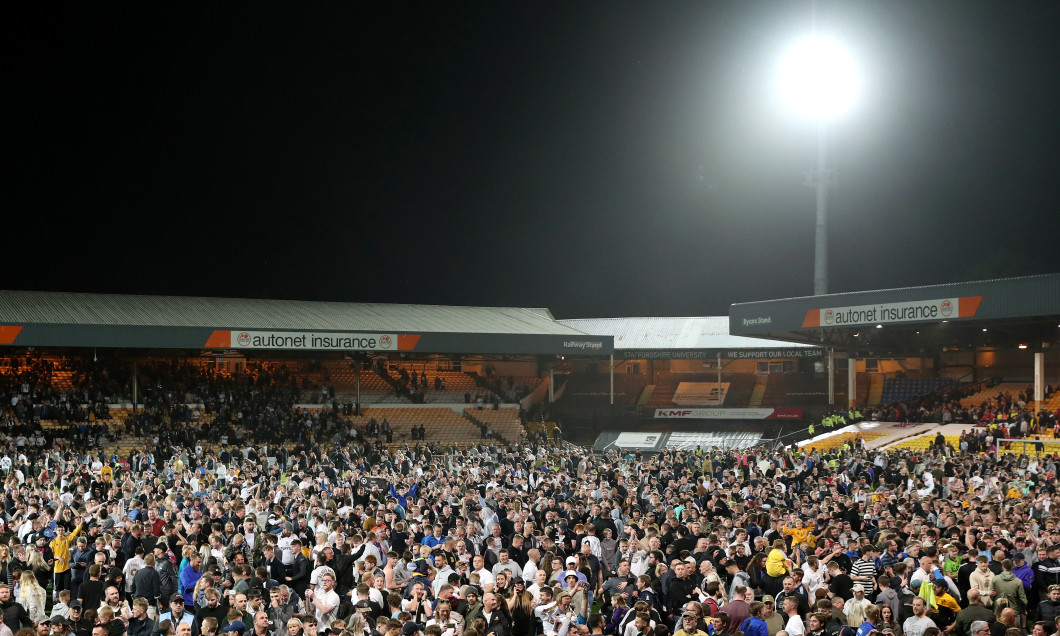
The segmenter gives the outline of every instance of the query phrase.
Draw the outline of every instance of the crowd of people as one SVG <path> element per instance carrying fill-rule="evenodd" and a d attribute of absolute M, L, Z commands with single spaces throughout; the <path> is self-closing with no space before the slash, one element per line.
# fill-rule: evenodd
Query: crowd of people
<path fill-rule="evenodd" d="M 976 405 L 963 405 L 961 399 L 980 391 L 979 384 L 963 388 L 956 386 L 944 387 L 909 400 L 899 401 L 870 411 L 866 417 L 880 421 L 932 423 L 950 424 L 955 423 L 1003 427 L 1015 437 L 1039 434 L 1060 437 L 1060 426 L 1055 413 L 1041 409 L 1035 410 L 1033 403 L 1033 386 L 1014 393 L 1000 389 L 991 398 Z M 1047 384 L 1044 388 L 1044 398 L 1049 399 L 1055 388 Z"/>
<path fill-rule="evenodd" d="M 134 453 L 124 471 L 105 457 L 45 450 L 34 464 L 16 463 L 7 471 L 0 555 L 0 632 L 99 636 L 254 632 L 259 636 L 402 634 L 469 636 L 582 633 L 777 636 L 931 636 L 936 629 L 962 636 L 1052 634 L 1060 611 L 1060 528 L 1051 514 L 1059 458 L 979 455 L 935 448 L 927 454 L 873 452 L 860 445 L 845 453 L 824 456 L 809 448 L 785 453 L 707 450 L 589 457 L 582 449 L 550 446 L 481 446 L 462 451 L 418 447 L 392 452 L 371 446 L 305 443 L 295 451 L 251 444 L 223 446 L 219 455 L 178 446 Z"/>
<path fill-rule="evenodd" d="M 291 400 L 298 385 L 284 368 L 261 368 L 241 383 L 174 366 L 184 384 L 168 387 L 162 371 L 148 389 L 151 405 L 126 421 L 126 430 L 153 437 L 126 457 L 100 452 L 107 439 L 84 445 L 75 435 L 41 435 L 32 416 L 35 405 L 58 404 L 13 381 L 2 385 L 8 443 L 0 462 L 5 491 L 0 521 L 0 636 L 218 636 L 223 632 L 261 636 L 537 636 L 578 636 L 599 633 L 633 636 L 897 636 L 1047 636 L 1057 632 L 1060 603 L 1060 516 L 1052 516 L 1060 457 L 1037 453 L 990 456 L 982 446 L 938 444 L 923 452 L 874 450 L 858 443 L 830 453 L 808 448 L 626 452 L 598 455 L 539 436 L 507 447 L 492 439 L 461 450 L 421 444 L 399 448 L 353 434 L 340 408 L 300 412 Z M 186 407 L 183 396 L 194 390 L 210 397 L 202 411 Z"/>

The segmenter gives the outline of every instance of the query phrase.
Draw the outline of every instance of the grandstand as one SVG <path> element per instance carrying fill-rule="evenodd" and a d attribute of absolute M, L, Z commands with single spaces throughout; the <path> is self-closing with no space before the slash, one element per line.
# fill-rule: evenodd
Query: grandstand
<path fill-rule="evenodd" d="M 1040 403 L 1036 402 L 1032 402 L 1032 408 L 1036 410 L 1044 410 L 1056 413 L 1056 412 L 1060 412 L 1060 391 L 1056 391 L 1048 396 L 1047 398 Z"/>
<path fill-rule="evenodd" d="M 904 377 L 889 377 L 884 380 L 880 403 L 887 404 L 904 401 L 936 391 L 946 391 L 955 387 L 956 383 L 952 378 L 942 377 L 920 377 L 916 378 Z"/>
<path fill-rule="evenodd" d="M 970 427 L 959 425 L 948 425 L 887 445 L 885 450 L 902 451 L 925 452 L 935 444 L 937 434 L 942 431 L 946 442 L 955 449 L 959 449 L 961 444 L 961 432 L 968 431 Z M 1034 455 L 1038 452 L 1036 439 L 1031 438 L 1027 439 L 1003 442 L 997 450 L 1000 455 L 1012 454 L 1019 455 L 1023 454 Z M 1054 440 L 1051 434 L 1047 436 L 1041 436 L 1042 453 L 1052 455 L 1060 455 L 1060 440 Z"/>
<path fill-rule="evenodd" d="M 961 399 L 960 407 L 945 398 L 968 390 L 949 377 L 985 377 L 973 369 L 975 358 L 943 351 L 943 355 L 915 355 L 902 362 L 896 333 L 912 338 L 914 326 L 884 324 L 868 333 L 856 326 L 823 325 L 822 299 L 788 299 L 777 304 L 736 308 L 729 317 L 600 319 L 557 321 L 544 309 L 442 307 L 21 292 L 0 292 L 0 312 L 7 323 L 0 331 L 9 349 L 0 371 L 10 390 L 65 395 L 78 402 L 62 422 L 53 418 L 46 399 L 39 407 L 42 428 L 60 433 L 72 417 L 126 440 L 122 420 L 133 406 L 164 414 L 167 427 L 184 421 L 179 404 L 198 404 L 203 420 L 231 422 L 250 409 L 253 423 L 263 403 L 282 410 L 313 406 L 362 428 L 367 414 L 393 410 L 394 444 L 405 443 L 410 427 L 423 425 L 429 441 L 475 439 L 486 426 L 509 443 L 528 433 L 521 421 L 532 413 L 535 433 L 590 436 L 604 430 L 666 429 L 669 433 L 715 432 L 760 434 L 763 439 L 798 435 L 809 423 L 846 406 L 849 383 L 856 403 L 882 402 L 878 415 L 918 421 L 943 420 L 973 423 L 993 416 L 982 411 L 1001 395 L 1031 392 L 1022 376 Z M 985 333 L 993 321 L 1010 321 L 1014 311 L 1031 316 L 1040 351 L 1003 350 L 1012 342 L 992 342 L 988 367 L 1015 370 L 1037 359 L 1039 382 L 1056 376 L 1055 317 L 1014 297 L 1004 299 L 995 281 L 981 283 L 999 296 L 978 295 L 958 285 L 950 298 L 975 299 L 937 335 L 949 339 L 967 320 L 972 333 Z M 1058 278 L 1018 280 L 1012 284 L 1042 288 L 1026 297 L 1049 297 Z M 869 301 L 922 294 L 916 289 L 857 293 Z M 1060 409 L 1060 394 L 1055 393 L 1034 408 Z M 25 403 L 14 409 L 16 417 L 32 416 Z M 325 342 L 345 342 L 342 350 L 327 350 Z M 833 360 L 824 345 L 847 353 Z M 918 340 L 916 350 L 941 350 Z M 551 392 L 560 397 L 557 404 L 547 403 Z M 1010 331 L 988 330 L 1001 339 Z"/>
<path fill-rule="evenodd" d="M 408 406 L 365 408 L 359 416 L 351 415 L 341 417 L 345 423 L 358 431 L 358 438 L 365 439 L 368 423 L 373 419 L 380 424 L 386 420 L 394 432 L 394 441 L 383 446 L 402 448 L 408 444 L 415 444 L 411 431 L 413 427 L 424 426 L 424 443 L 463 448 L 486 440 L 477 421 L 487 421 L 505 443 L 512 443 L 518 439 L 523 430 L 517 409 L 508 408 L 501 411 L 483 410 L 478 417 L 472 417 L 472 408 L 465 414 L 446 407 L 439 408 Z M 115 442 L 104 442 L 103 450 L 108 454 L 116 453 L 124 459 L 136 450 L 152 447 L 151 436 L 134 436 L 126 434 L 125 420 L 131 413 L 131 409 L 114 409 L 114 419 L 99 422 L 118 438 Z M 68 429 L 53 420 L 41 422 L 42 428 L 54 435 L 63 436 Z M 218 439 L 199 438 L 205 452 L 216 452 L 221 448 Z M 309 439 L 293 436 L 283 443 L 289 450 Z M 211 421 L 217 414 L 203 413 L 201 422 Z M 249 433 L 241 425 L 235 424 L 234 429 Z M 183 424 L 195 429 L 197 425 Z M 317 438 L 318 442 L 328 441 Z"/>
<path fill-rule="evenodd" d="M 562 399 L 565 405 L 577 408 L 596 405 L 609 404 L 611 392 L 611 381 L 608 375 L 576 373 L 567 376 L 562 395 Z M 614 378 L 614 396 L 615 404 L 626 405 L 636 404 L 645 388 L 645 379 L 642 375 L 616 374 Z"/>
<path fill-rule="evenodd" d="M 996 405 L 998 396 L 1010 395 L 1014 399 L 1021 393 L 1027 391 L 1027 383 L 999 383 L 988 388 L 984 386 L 982 389 L 975 393 L 964 397 L 960 400 L 961 405 L 967 408 L 979 407 L 984 404 Z"/>
<path fill-rule="evenodd" d="M 499 437 L 509 443 L 515 442 L 523 432 L 523 427 L 520 419 L 518 409 L 506 407 L 497 409 L 485 408 L 466 408 L 463 412 L 464 416 L 476 424 L 488 426 Z"/>
<path fill-rule="evenodd" d="M 347 360 L 327 360 L 322 363 L 327 372 L 327 384 L 334 388 L 336 399 L 342 402 L 356 401 L 359 395 L 360 403 L 365 405 L 385 403 L 397 396 L 394 387 L 385 379 L 376 373 L 371 368 L 363 369 L 359 373 L 352 367 L 354 363 Z M 398 403 L 409 403 L 407 399 L 400 401 L 393 400 Z M 358 394 L 358 380 L 361 389 Z M 323 376 L 319 382 L 324 383 Z"/>
<path fill-rule="evenodd" d="M 718 378 L 717 374 L 691 374 L 659 373 L 649 403 L 653 407 L 665 407 L 683 404 L 674 399 L 679 387 L 682 383 L 702 383 L 712 388 L 717 386 Z M 728 385 L 722 396 L 718 406 L 741 407 L 748 407 L 755 384 L 755 376 L 751 374 L 722 374 L 721 382 Z"/>
<path fill-rule="evenodd" d="M 925 434 L 901 441 L 893 445 L 887 447 L 887 450 L 906 450 L 918 452 L 923 452 L 936 443 L 937 432 L 930 432 Z M 960 435 L 946 434 L 944 436 L 946 443 L 952 445 L 956 449 L 960 447 Z"/>
<path fill-rule="evenodd" d="M 380 478 L 377 467 L 388 465 L 387 449 L 423 459 L 488 444 L 488 462 L 504 473 L 530 457 L 549 463 L 547 474 L 562 489 L 569 484 L 561 473 L 584 458 L 591 474 L 594 465 L 584 449 L 571 450 L 565 421 L 556 421 L 565 411 L 542 402 L 543 375 L 567 405 L 585 404 L 600 411 L 598 451 L 636 456 L 675 449 L 709 451 L 715 468 L 738 473 L 737 480 L 754 484 L 736 497 L 754 498 L 774 480 L 759 462 L 785 455 L 785 448 L 813 449 L 825 454 L 846 451 L 847 444 L 906 452 L 921 462 L 940 432 L 953 447 L 960 448 L 960 435 L 980 420 L 942 426 L 928 421 L 947 411 L 953 419 L 973 416 L 953 408 L 955 399 L 941 395 L 955 384 L 933 370 L 927 380 L 896 378 L 893 369 L 872 374 L 874 382 L 858 380 L 857 392 L 879 385 L 881 398 L 900 402 L 888 410 L 867 412 L 871 418 L 806 439 L 808 419 L 800 409 L 825 411 L 830 425 L 844 409 L 830 403 L 828 366 L 790 351 L 730 351 L 730 358 L 696 356 L 620 361 L 547 353 L 521 360 L 438 354 L 352 356 L 342 353 L 225 350 L 207 355 L 192 348 L 163 359 L 156 350 L 123 356 L 105 350 L 100 361 L 84 352 L 20 350 L 19 357 L 0 364 L 0 381 L 17 429 L 39 427 L 60 444 L 75 444 L 75 450 L 97 449 L 125 460 L 145 449 L 162 461 L 203 450 L 234 458 L 229 468 L 252 473 L 231 446 L 271 446 L 262 454 L 274 461 L 285 461 L 279 445 L 293 451 L 279 470 L 294 472 L 340 467 L 346 487 Z M 1060 453 L 1060 440 L 1004 443 L 1000 453 Z M 695 453 L 664 458 L 664 463 L 679 459 L 694 482 L 704 477 Z M 556 443 L 550 446 L 497 449 L 530 436 Z M 899 413 L 917 422 L 871 421 L 882 413 Z M 839 474 L 822 464 L 818 486 L 824 488 Z M 736 466 L 750 457 L 759 470 L 745 477 Z M 797 505 L 802 493 L 785 492 L 786 506 Z M 624 372 L 612 377 L 600 369 L 619 366 Z M 850 466 L 845 455 L 835 461 L 840 471 Z M 990 388 L 991 393 L 1009 392 L 1005 384 Z M 557 369 L 566 383 L 552 386 Z M 715 401 L 710 389 L 718 389 L 718 406 L 702 404 Z M 533 409 L 537 415 L 525 426 L 526 411 Z M 188 464 L 208 471 L 196 456 Z M 1011 383 L 1013 396 L 1027 385 Z M 376 434 L 373 422 L 390 428 Z M 631 419 L 642 431 L 625 429 Z M 994 470 L 1000 464 L 977 458 Z M 367 527 L 359 517 L 352 527 Z M 477 475 L 482 482 L 496 475 Z"/>
<path fill-rule="evenodd" d="M 823 437 L 817 440 L 805 442 L 800 445 L 800 447 L 813 449 L 819 452 L 831 452 L 843 448 L 844 444 L 849 442 L 852 446 L 856 440 L 861 439 L 867 444 L 875 440 L 885 437 L 889 433 L 883 432 L 866 432 L 859 430 L 842 430 L 836 434 Z"/>
<path fill-rule="evenodd" d="M 829 402 L 827 376 L 819 376 L 812 374 L 790 373 L 770 374 L 761 403 L 764 406 L 788 406 L 795 405 L 818 406 L 827 406 Z"/>
<path fill-rule="evenodd" d="M 412 443 L 411 427 L 423 425 L 425 429 L 424 439 L 428 442 L 435 442 L 443 445 L 465 447 L 483 439 L 480 429 L 469 419 L 451 408 L 395 407 L 393 408 L 368 408 L 363 410 L 361 416 L 345 416 L 345 420 L 357 428 L 362 438 L 370 420 L 374 419 L 381 424 L 385 419 L 393 429 L 395 442 L 401 445 Z"/>

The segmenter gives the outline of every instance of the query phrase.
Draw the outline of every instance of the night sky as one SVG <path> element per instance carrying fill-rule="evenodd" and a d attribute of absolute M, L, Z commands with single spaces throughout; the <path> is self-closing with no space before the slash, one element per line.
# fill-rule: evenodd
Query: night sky
<path fill-rule="evenodd" d="M 730 303 L 812 294 L 814 195 L 801 181 L 814 162 L 815 126 L 784 109 L 776 97 L 774 71 L 787 44 L 811 31 L 810 2 L 570 2 L 334 3 L 325 11 L 316 3 L 245 3 L 21 3 L 5 22 L 5 288 L 373 302 L 550 307 L 558 317 L 724 315 Z M 857 106 L 834 124 L 833 149 L 840 185 L 831 198 L 831 292 L 972 280 L 1060 270 L 1060 2 L 890 2 L 820 3 L 817 27 L 845 43 L 861 65 L 864 89 Z"/>

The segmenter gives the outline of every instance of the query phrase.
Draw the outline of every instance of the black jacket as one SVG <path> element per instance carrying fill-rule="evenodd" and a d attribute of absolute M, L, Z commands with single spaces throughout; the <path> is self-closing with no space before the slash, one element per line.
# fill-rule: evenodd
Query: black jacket
<path fill-rule="evenodd" d="M 675 611 L 691 601 L 696 584 L 690 576 L 686 578 L 675 578 L 670 582 L 668 592 L 668 606 L 671 611 Z"/>
<path fill-rule="evenodd" d="M 134 618 L 130 618 L 127 628 L 127 636 L 153 636 L 157 628 L 155 621 L 146 616 L 141 620 Z"/>
<path fill-rule="evenodd" d="M 0 605 L 0 607 L 3 611 L 3 621 L 13 634 L 23 627 L 33 627 L 33 623 L 25 609 L 20 603 L 13 601 L 9 601 Z"/>
<path fill-rule="evenodd" d="M 162 598 L 167 599 L 177 592 L 178 588 L 178 575 L 172 563 L 167 556 L 156 560 L 155 570 L 159 576 L 159 593 Z M 138 576 L 143 570 L 137 572 Z"/>
<path fill-rule="evenodd" d="M 133 598 L 143 597 L 151 603 L 161 596 L 161 579 L 160 575 L 156 569 L 144 567 L 138 570 L 133 578 L 132 587 L 132 592 Z"/>
<path fill-rule="evenodd" d="M 82 619 L 71 624 L 70 629 L 76 636 L 90 636 L 95 623 L 84 618 Z"/>
<path fill-rule="evenodd" d="M 196 612 L 195 617 L 192 623 L 192 632 L 193 636 L 198 636 L 201 632 L 202 622 L 207 618 L 216 618 L 219 629 L 225 622 L 226 617 L 230 608 L 225 604 L 219 602 L 216 607 L 212 608 L 208 607 L 199 607 Z"/>
<path fill-rule="evenodd" d="M 487 622 L 486 629 L 487 634 L 493 633 L 497 636 L 513 636 L 511 631 L 512 623 L 510 616 L 504 610 L 501 605 L 494 609 L 490 618 Z M 485 613 L 480 616 L 485 620 Z"/>
<path fill-rule="evenodd" d="M 302 555 L 298 555 L 291 566 L 289 574 L 291 577 L 290 585 L 297 593 L 300 596 L 304 595 L 309 584 L 311 572 L 311 565 L 309 559 Z"/>

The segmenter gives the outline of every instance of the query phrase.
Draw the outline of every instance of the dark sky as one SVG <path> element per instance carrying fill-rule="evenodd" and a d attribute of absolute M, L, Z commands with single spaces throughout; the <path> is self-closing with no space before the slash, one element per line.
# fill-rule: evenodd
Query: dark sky
<path fill-rule="evenodd" d="M 318 3 L 253 4 L 209 3 L 24 3 L 4 21 L 6 49 L 5 288 L 442 304 L 546 306 L 559 317 L 728 314 L 729 303 L 812 294 L 814 199 L 802 176 L 814 163 L 814 127 L 778 106 L 772 76 L 784 46 L 811 29 L 809 2 L 605 2 L 333 3 L 346 9 L 321 10 Z M 1053 2 L 880 2 L 821 3 L 818 27 L 844 41 L 862 66 L 865 88 L 858 106 L 835 124 L 833 149 L 841 186 L 831 199 L 831 292 L 927 284 L 1060 270 L 1060 4 Z"/>

